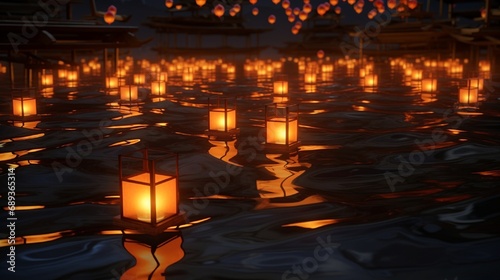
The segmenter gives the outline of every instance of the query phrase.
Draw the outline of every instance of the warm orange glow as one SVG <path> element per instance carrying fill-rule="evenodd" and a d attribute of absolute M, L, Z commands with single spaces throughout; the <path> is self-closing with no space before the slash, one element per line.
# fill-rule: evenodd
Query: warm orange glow
<path fill-rule="evenodd" d="M 252 15 L 257 16 L 259 13 L 259 9 L 256 7 L 252 9 Z"/>
<path fill-rule="evenodd" d="M 418 4 L 417 0 L 408 0 L 408 4 L 407 4 L 409 8 L 413 10 L 414 9 L 416 8 Z"/>
<path fill-rule="evenodd" d="M 338 0 L 331 0 L 328 2 L 332 5 L 330 6 L 336 6 L 338 4 Z"/>
<path fill-rule="evenodd" d="M 303 10 L 304 11 L 300 11 L 299 15 L 298 15 L 300 20 L 303 21 L 307 20 L 308 16 L 308 13 Z"/>
<path fill-rule="evenodd" d="M 276 94 L 282 95 L 284 94 L 288 94 L 288 82 L 285 77 L 280 77 L 276 78 L 273 84 L 273 93 Z"/>
<path fill-rule="evenodd" d="M 463 87 L 459 89 L 459 102 L 460 104 L 469 105 L 477 103 L 478 99 L 478 88 L 467 87 Z"/>
<path fill-rule="evenodd" d="M 317 53 L 317 57 L 320 59 L 324 58 L 325 54 L 326 53 L 322 50 L 318 50 Z"/>
<path fill-rule="evenodd" d="M 276 20 L 276 17 L 274 15 L 270 15 L 268 18 L 268 22 L 271 24 L 274 24 Z"/>
<path fill-rule="evenodd" d="M 249 2 L 253 5 L 254 5 L 259 1 L 257 0 L 249 0 Z"/>
<path fill-rule="evenodd" d="M 167 8 L 171 8 L 173 6 L 174 2 L 173 0 L 167 0 L 165 1 L 165 5 Z"/>
<path fill-rule="evenodd" d="M 316 83 L 316 75 L 315 71 L 309 71 L 304 74 L 305 75 L 304 78 L 304 82 L 307 84 L 312 84 Z"/>
<path fill-rule="evenodd" d="M 112 24 L 115 20 L 115 14 L 110 11 L 107 11 L 104 16 L 104 21 L 108 24 Z"/>
<path fill-rule="evenodd" d="M 163 81 L 153 81 L 151 84 L 151 94 L 157 95 L 161 95 L 166 94 L 167 90 L 166 83 Z"/>
<path fill-rule="evenodd" d="M 426 79 L 422 79 L 422 88 L 421 88 L 423 92 L 433 92 L 437 90 L 437 80 L 433 78 L 428 78 Z"/>
<path fill-rule="evenodd" d="M 281 0 L 272 0 L 272 1 L 275 5 L 279 4 Z"/>
<path fill-rule="evenodd" d="M 67 70 L 65 69 L 59 69 L 58 72 L 58 77 L 61 79 L 65 79 L 67 76 Z"/>
<path fill-rule="evenodd" d="M 222 4 L 218 4 L 214 9 L 213 11 L 214 15 L 215 15 L 220 18 L 221 17 L 224 15 L 225 11 L 225 9 L 223 5 Z"/>
<path fill-rule="evenodd" d="M 72 82 L 76 82 L 78 79 L 78 71 L 74 70 L 69 70 L 71 71 L 67 71 L 67 77 L 66 77 L 68 81 Z"/>
<path fill-rule="evenodd" d="M 479 91 L 483 90 L 484 86 L 484 79 L 480 78 L 470 78 L 468 82 L 470 87 L 473 87 L 471 88 L 477 87 Z"/>
<path fill-rule="evenodd" d="M 138 85 L 142 85 L 146 83 L 146 79 L 145 74 L 134 74 L 133 76 L 134 82 L 134 84 Z"/>
<path fill-rule="evenodd" d="M 283 0 L 282 3 L 283 10 L 284 9 L 288 9 L 290 6 L 290 1 L 288 0 Z"/>
<path fill-rule="evenodd" d="M 335 219 L 327 219 L 323 220 L 317 220 L 302 222 L 293 223 L 289 224 L 282 225 L 282 227 L 298 227 L 310 229 L 314 229 L 322 227 L 327 225 L 334 224 L 339 222 L 339 220 Z"/>
<path fill-rule="evenodd" d="M 287 124 L 286 118 L 282 117 L 275 117 L 267 120 L 266 142 L 272 144 L 282 144 L 286 145 L 292 143 L 297 142 L 298 123 L 297 119 L 289 119 Z M 288 143 L 286 138 L 287 134 L 285 133 L 288 125 Z"/>
<path fill-rule="evenodd" d="M 51 74 L 42 74 L 41 78 L 41 82 L 42 86 L 53 86 L 53 75 Z"/>
<path fill-rule="evenodd" d="M 340 14 L 341 12 L 341 7 L 337 6 L 337 8 L 336 6 L 334 10 L 336 14 Z"/>
<path fill-rule="evenodd" d="M 109 89 L 117 89 L 119 84 L 118 83 L 118 78 L 116 77 L 106 77 L 106 88 Z"/>
<path fill-rule="evenodd" d="M 209 130 L 222 131 L 228 131 L 236 128 L 236 109 L 227 109 L 227 111 L 223 108 L 211 108 L 209 114 L 210 123 L 209 124 Z M 227 129 L 225 128 L 227 123 Z"/>
<path fill-rule="evenodd" d="M 135 265 L 123 273 L 120 279 L 140 279 L 161 280 L 165 279 L 164 273 L 167 267 L 175 263 L 184 257 L 184 252 L 182 248 L 182 238 L 179 236 L 156 248 L 154 255 L 156 256 L 157 260 L 155 260 L 151 251 L 151 247 L 134 241 L 125 241 L 123 245 L 126 250 L 134 257 L 136 261 Z M 158 261 L 160 267 L 156 270 L 156 261 Z M 154 271 L 153 275 L 150 274 Z"/>
<path fill-rule="evenodd" d="M 206 0 L 196 0 L 196 4 L 201 7 L 205 5 L 206 4 Z"/>
<path fill-rule="evenodd" d="M 120 99 L 126 101 L 130 101 L 137 100 L 138 98 L 138 87 L 135 85 L 126 85 L 120 87 Z"/>
<path fill-rule="evenodd" d="M 22 117 L 36 115 L 37 113 L 36 103 L 36 99 L 34 98 L 14 98 L 12 102 L 13 106 L 13 115 Z"/>
<path fill-rule="evenodd" d="M 396 0 L 388 0 L 387 3 L 387 7 L 390 9 L 394 9 L 397 5 L 397 4 Z"/>
<path fill-rule="evenodd" d="M 150 182 L 150 173 L 145 172 L 140 174 L 123 179 L 122 184 L 123 192 L 122 196 L 123 210 L 123 217 L 150 223 L 155 222 L 157 223 L 177 213 L 177 179 L 174 177 L 166 175 L 155 174 L 154 179 L 154 189 L 156 198 L 155 202 L 156 206 L 156 221 L 152 221 L 152 206 Z"/>
<path fill-rule="evenodd" d="M 378 76 L 375 74 L 366 74 L 364 78 L 364 86 L 367 87 L 376 87 L 378 84 Z"/>
<path fill-rule="evenodd" d="M 423 71 L 419 69 L 414 69 L 412 72 L 412 80 L 420 80 L 422 79 L 422 75 Z"/>

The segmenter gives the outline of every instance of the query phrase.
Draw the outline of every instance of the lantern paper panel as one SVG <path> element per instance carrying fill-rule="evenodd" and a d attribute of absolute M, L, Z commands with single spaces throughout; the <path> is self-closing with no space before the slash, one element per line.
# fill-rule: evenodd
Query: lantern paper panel
<path fill-rule="evenodd" d="M 135 85 L 126 85 L 120 87 L 120 99 L 124 101 L 133 101 L 138 99 L 138 87 Z"/>
<path fill-rule="evenodd" d="M 266 123 L 267 128 L 266 129 L 266 142 L 270 144 L 276 144 L 287 145 L 291 143 L 297 142 L 298 138 L 297 139 L 298 125 L 298 119 L 293 119 L 291 120 L 284 117 L 275 117 L 267 120 Z M 288 128 L 288 140 L 287 137 L 287 126 Z"/>
<path fill-rule="evenodd" d="M 122 182 L 122 191 L 123 217 L 149 223 L 158 223 L 177 213 L 177 179 L 172 176 L 153 174 L 153 180 L 152 185 L 150 180 L 151 174 L 146 172 L 125 178 Z M 153 208 L 156 208 L 156 219 L 153 220 Z M 153 192 L 155 193 L 155 201 L 152 197 Z"/>
<path fill-rule="evenodd" d="M 285 95 L 283 94 L 288 94 L 288 81 L 283 79 L 276 79 L 273 84 L 273 90 L 274 94 Z"/>
<path fill-rule="evenodd" d="M 163 81 L 153 81 L 151 84 L 151 94 L 158 95 L 163 95 L 167 93 L 167 87 L 165 82 Z"/>
<path fill-rule="evenodd" d="M 13 98 L 12 102 L 13 106 L 13 115 L 15 116 L 19 116 L 23 117 L 36 115 L 37 114 L 37 110 L 36 99 L 34 98 Z"/>
<path fill-rule="evenodd" d="M 231 130 L 236 128 L 236 109 L 215 108 L 211 108 L 209 114 L 210 123 L 209 124 L 209 129 L 219 131 L 226 131 Z"/>
<path fill-rule="evenodd" d="M 464 87 L 459 89 L 459 103 L 465 105 L 473 105 L 477 103 L 478 101 L 478 88 Z"/>
<path fill-rule="evenodd" d="M 432 78 L 425 78 L 427 79 L 422 79 L 421 86 L 421 90 L 424 92 L 435 92 L 437 89 L 437 80 Z"/>

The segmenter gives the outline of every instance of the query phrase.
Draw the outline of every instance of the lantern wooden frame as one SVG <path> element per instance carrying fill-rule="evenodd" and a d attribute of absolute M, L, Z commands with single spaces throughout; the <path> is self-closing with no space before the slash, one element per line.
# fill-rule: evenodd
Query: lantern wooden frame
<path fill-rule="evenodd" d="M 140 88 L 136 85 L 121 85 L 119 89 L 120 99 L 122 102 L 133 103 L 139 102 L 139 94 L 138 89 Z"/>
<path fill-rule="evenodd" d="M 156 81 L 152 81 L 151 84 L 151 95 L 158 96 L 162 96 L 166 95 L 168 91 L 167 89 L 167 85 L 166 81 L 163 81 L 160 80 Z"/>
<path fill-rule="evenodd" d="M 236 98 L 218 97 L 208 97 L 208 128 L 206 131 L 207 136 L 211 139 L 218 140 L 231 140 L 236 138 L 240 131 L 240 130 L 237 126 L 237 113 Z M 218 128 L 213 118 L 217 115 L 221 115 L 222 113 L 223 117 L 224 127 L 223 129 Z"/>
<path fill-rule="evenodd" d="M 469 86 L 465 87 L 461 87 L 459 88 L 458 97 L 458 107 L 459 109 L 463 108 L 467 108 L 474 109 L 478 107 L 479 101 L 479 91 L 478 87 L 472 87 L 469 83 Z"/>
<path fill-rule="evenodd" d="M 272 152 L 272 151 L 285 152 L 293 152 L 297 151 L 300 145 L 300 141 L 298 139 L 299 115 L 299 104 L 284 104 L 274 103 L 265 106 L 265 150 Z M 274 135 L 270 135 L 271 130 L 276 129 L 280 129 L 276 126 L 284 126 L 284 139 L 277 139 L 282 137 L 275 137 Z"/>
<path fill-rule="evenodd" d="M 129 153 L 119 155 L 119 178 L 121 203 L 120 204 L 121 210 L 119 218 L 115 218 L 115 221 L 118 225 L 137 230 L 148 231 L 148 233 L 159 233 L 164 231 L 168 227 L 181 223 L 184 219 L 184 214 L 179 212 L 179 193 L 178 189 L 179 167 L 179 159 L 178 154 L 162 150 L 148 149 L 142 149 Z M 175 166 L 174 171 L 170 172 L 158 171 L 159 162 L 171 161 Z M 173 202 L 173 205 L 163 205 L 158 202 L 165 201 Z M 143 204 L 147 199 L 148 205 L 144 206 Z M 124 166 L 127 164 L 133 166 Z"/>

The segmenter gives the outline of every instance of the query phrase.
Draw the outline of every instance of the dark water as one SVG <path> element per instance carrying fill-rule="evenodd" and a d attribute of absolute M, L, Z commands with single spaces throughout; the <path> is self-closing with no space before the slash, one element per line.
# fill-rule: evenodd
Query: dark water
<path fill-rule="evenodd" d="M 360 87 L 359 63 L 351 70 L 337 60 L 332 73 L 318 74 L 316 84 L 304 84 L 304 74 L 296 74 L 287 62 L 285 71 L 290 73 L 290 102 L 300 103 L 299 129 L 300 151 L 290 155 L 267 150 L 263 147 L 264 106 L 273 102 L 271 76 L 258 76 L 256 70 L 245 74 L 237 64 L 235 76 L 223 72 L 219 63 L 214 71 L 196 72 L 194 83 L 182 82 L 181 72 L 169 72 L 169 94 L 164 98 L 149 98 L 147 88 L 139 89 L 144 101 L 137 104 L 121 104 L 98 88 L 95 77 L 82 75 L 79 88 L 58 85 L 38 99 L 38 116 L 23 123 L 10 121 L 10 91 L 4 88 L 1 98 L 0 154 L 3 208 L 7 205 L 7 166 L 16 166 L 16 273 L 7 272 L 8 264 L 2 260 L 0 275 L 2 279 L 173 279 L 499 279 L 500 251 L 500 197 L 497 189 L 500 185 L 500 96 L 495 73 L 490 73 L 476 108 L 457 108 L 458 87 L 471 72 L 478 71 L 475 65 L 466 64 L 464 73 L 449 74 L 450 66 L 426 68 L 423 62 L 408 60 L 438 79 L 438 93 L 421 94 L 419 82 L 406 79 L 401 65 L 390 67 L 388 61 L 374 63 L 374 71 L 380 77 L 376 88 Z M 118 155 L 144 147 L 169 149 L 180 154 L 180 190 L 181 209 L 187 212 L 189 220 L 177 233 L 166 233 L 157 238 L 122 234 L 112 219 L 119 214 Z M 206 98 L 211 94 L 237 97 L 239 138 L 232 141 L 211 141 L 204 134 L 207 124 Z M 0 252 L 3 260 L 9 252 L 7 234 L 2 230 Z M 7 210 L 0 217 L 7 224 Z"/>

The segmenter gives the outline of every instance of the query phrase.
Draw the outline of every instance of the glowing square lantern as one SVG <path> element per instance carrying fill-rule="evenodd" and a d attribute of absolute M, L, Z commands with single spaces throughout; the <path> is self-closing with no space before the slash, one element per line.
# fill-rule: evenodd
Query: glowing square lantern
<path fill-rule="evenodd" d="M 106 77 L 106 88 L 109 90 L 113 89 L 117 89 L 119 86 L 119 84 L 118 77 Z"/>
<path fill-rule="evenodd" d="M 316 83 L 316 71 L 314 70 L 308 70 L 310 71 L 306 71 L 304 78 L 304 82 L 307 84 L 312 84 Z"/>
<path fill-rule="evenodd" d="M 41 75 L 41 85 L 44 87 L 52 87 L 53 85 L 53 75 L 48 73 L 45 73 Z"/>
<path fill-rule="evenodd" d="M 78 79 L 78 71 L 74 70 L 69 70 L 71 71 L 67 71 L 67 77 L 66 77 L 68 81 L 72 82 L 76 82 Z"/>
<path fill-rule="evenodd" d="M 13 106 L 13 115 L 23 117 L 36 115 L 37 113 L 37 109 L 36 100 L 35 98 L 27 97 L 28 98 L 20 97 L 15 97 L 17 98 L 13 98 L 12 102 Z"/>
<path fill-rule="evenodd" d="M 121 219 L 149 225 L 154 227 L 159 225 L 164 221 L 178 214 L 178 155 L 163 151 L 157 151 L 145 149 L 131 153 L 119 156 L 119 173 L 121 200 Z M 164 170 L 159 170 L 160 165 Z M 166 172 L 167 168 L 172 170 Z"/>
<path fill-rule="evenodd" d="M 145 74 L 134 74 L 133 76 L 134 84 L 139 85 L 144 85 L 146 82 L 146 78 Z"/>
<path fill-rule="evenodd" d="M 138 99 L 138 86 L 134 85 L 126 85 L 120 87 L 120 99 L 124 101 L 130 101 L 128 102 L 134 101 Z"/>
<path fill-rule="evenodd" d="M 288 83 L 287 76 L 285 75 L 277 75 L 274 80 L 273 85 L 273 90 L 274 94 L 283 95 L 289 94 L 288 93 Z"/>
<path fill-rule="evenodd" d="M 289 146 L 290 145 L 298 142 L 298 105 L 294 105 L 278 104 L 276 103 L 271 105 L 266 105 L 265 110 L 266 144 L 272 144 Z"/>
<path fill-rule="evenodd" d="M 162 95 L 166 94 L 167 90 L 166 82 L 164 81 L 153 81 L 151 84 L 151 94 L 156 95 Z"/>
<path fill-rule="evenodd" d="M 422 84 L 421 88 L 422 92 L 435 92 L 437 89 L 437 79 L 431 78 L 425 78 L 427 79 L 422 79 Z"/>
<path fill-rule="evenodd" d="M 208 103 L 208 130 L 207 134 L 212 137 L 216 138 L 225 139 L 229 139 L 234 138 L 239 131 L 236 127 L 236 100 L 233 98 L 224 98 L 218 97 L 216 98 L 209 98 Z"/>
<path fill-rule="evenodd" d="M 378 76 L 375 74 L 366 74 L 364 77 L 364 86 L 367 87 L 376 87 L 378 84 Z"/>
<path fill-rule="evenodd" d="M 479 78 L 470 78 L 468 81 L 469 86 L 472 87 L 478 87 L 476 88 L 480 91 L 483 90 L 484 86 L 484 80 L 485 79 L 477 77 Z"/>
<path fill-rule="evenodd" d="M 472 87 L 468 86 L 470 87 L 461 87 L 459 90 L 459 103 L 462 105 L 475 107 L 475 105 L 478 101 L 478 88 L 476 87 Z"/>

